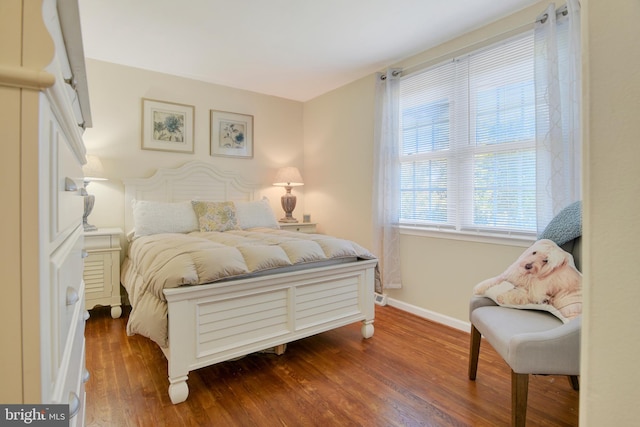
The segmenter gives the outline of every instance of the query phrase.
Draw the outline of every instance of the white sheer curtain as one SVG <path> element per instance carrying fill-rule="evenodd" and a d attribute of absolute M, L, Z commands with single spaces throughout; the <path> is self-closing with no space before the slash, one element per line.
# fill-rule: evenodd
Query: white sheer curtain
<path fill-rule="evenodd" d="M 537 20 L 534 32 L 535 50 L 536 120 L 536 132 L 537 226 L 539 235 L 553 217 L 563 208 L 581 198 L 581 132 L 580 121 L 581 85 L 580 13 L 578 0 L 567 0 L 566 6 L 556 11 L 554 2 L 550 4 L 546 10 Z"/>
<path fill-rule="evenodd" d="M 373 215 L 374 236 L 373 250 L 379 259 L 383 288 L 397 288 L 401 287 L 399 231 L 398 226 L 400 215 L 400 200 L 399 125 L 399 87 L 400 69 L 391 69 L 384 73 L 376 74 L 376 93 L 374 143 Z"/>

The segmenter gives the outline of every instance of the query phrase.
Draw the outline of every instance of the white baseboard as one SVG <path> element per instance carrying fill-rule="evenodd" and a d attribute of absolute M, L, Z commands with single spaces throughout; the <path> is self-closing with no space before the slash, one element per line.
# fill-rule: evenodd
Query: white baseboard
<path fill-rule="evenodd" d="M 386 299 L 387 305 L 394 307 L 426 319 L 432 321 L 466 332 L 469 332 L 470 328 L 470 322 L 466 322 L 429 310 L 406 303 L 392 298 L 387 297 Z"/>

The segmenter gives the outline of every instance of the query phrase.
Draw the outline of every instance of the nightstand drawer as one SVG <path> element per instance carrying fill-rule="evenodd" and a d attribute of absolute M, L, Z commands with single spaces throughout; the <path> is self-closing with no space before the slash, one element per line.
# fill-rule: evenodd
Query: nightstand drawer
<path fill-rule="evenodd" d="M 113 239 L 111 235 L 101 235 L 89 236 L 85 235 L 85 249 L 88 250 L 111 248 L 113 244 Z"/>
<path fill-rule="evenodd" d="M 292 231 L 306 233 L 316 233 L 316 223 L 279 223 L 280 229 L 288 231 Z"/>

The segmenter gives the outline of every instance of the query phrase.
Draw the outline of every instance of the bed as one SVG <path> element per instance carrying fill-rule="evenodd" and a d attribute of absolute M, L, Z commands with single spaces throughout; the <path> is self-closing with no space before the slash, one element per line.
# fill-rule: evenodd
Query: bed
<path fill-rule="evenodd" d="M 379 286 L 377 259 L 356 243 L 317 234 L 313 235 L 281 230 L 273 224 L 275 217 L 265 206 L 266 201 L 257 198 L 257 188 L 234 174 L 224 172 L 205 162 L 193 161 L 175 169 L 159 169 L 152 177 L 125 180 L 125 228 L 130 239 L 120 281 L 128 292 L 132 308 L 126 329 L 129 334 L 142 334 L 157 342 L 168 360 L 169 396 L 173 404 L 185 401 L 189 393 L 187 381 L 190 371 L 266 349 L 281 353 L 286 343 L 360 321 L 362 337 L 367 338 L 374 336 L 374 292 Z M 203 216 L 196 213 L 199 231 L 188 231 L 194 226 L 182 224 L 185 216 L 180 213 L 190 202 L 195 212 L 197 204 L 192 201 L 220 202 L 217 207 L 232 201 L 237 213 L 238 227 L 223 232 L 202 230 Z M 193 266 L 189 262 L 179 262 L 177 268 L 185 271 L 172 272 L 161 278 L 156 276 L 171 261 L 185 258 L 204 260 L 204 266 Z M 213 261 L 229 257 L 243 264 L 237 253 L 244 255 L 245 266 L 238 269 L 213 267 Z M 253 258 L 254 253 L 276 251 L 282 263 L 267 261 L 268 268 L 252 268 L 266 264 Z M 144 259 L 152 251 L 158 251 L 153 263 Z M 182 250 L 192 240 L 196 243 L 194 249 Z M 140 315 L 152 304 L 151 316 Z M 230 269 L 233 273 L 224 277 L 218 273 Z M 208 254 L 209 247 L 218 250 L 215 256 Z M 266 245 L 256 239 L 266 239 Z M 291 262 L 299 257 L 302 262 Z M 151 294 L 148 300 L 141 296 Z"/>

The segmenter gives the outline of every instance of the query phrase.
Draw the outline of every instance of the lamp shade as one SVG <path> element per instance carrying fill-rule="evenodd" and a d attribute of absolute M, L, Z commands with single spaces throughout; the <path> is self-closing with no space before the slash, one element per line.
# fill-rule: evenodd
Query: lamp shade
<path fill-rule="evenodd" d="M 106 180 L 103 166 L 101 161 L 98 156 L 92 155 L 86 155 L 87 163 L 82 167 L 83 173 L 85 177 L 84 180 L 87 181 L 91 181 Z"/>
<path fill-rule="evenodd" d="M 300 186 L 304 185 L 303 180 L 299 171 L 297 167 L 284 167 L 279 169 L 275 177 L 273 185 L 276 186 L 281 186 L 285 187 Z"/>

